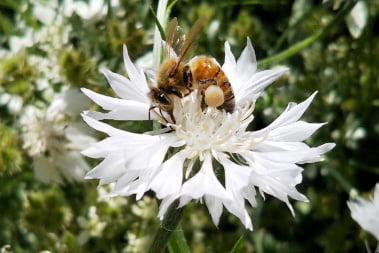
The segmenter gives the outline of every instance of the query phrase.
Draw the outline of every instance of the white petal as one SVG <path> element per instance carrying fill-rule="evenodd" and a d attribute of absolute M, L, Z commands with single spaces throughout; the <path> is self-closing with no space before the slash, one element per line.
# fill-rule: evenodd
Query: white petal
<path fill-rule="evenodd" d="M 131 107 L 112 110 L 111 112 L 105 113 L 93 111 L 88 111 L 87 114 L 90 117 L 99 120 L 110 119 L 114 120 L 151 120 L 156 118 L 155 114 L 151 113 L 151 115 L 149 112 L 148 106 L 144 104 L 139 104 L 141 105 L 131 106 Z M 150 119 L 149 118 L 149 113 L 150 115 Z"/>
<path fill-rule="evenodd" d="M 248 230 L 252 231 L 253 229 L 251 219 L 243 205 L 237 205 L 237 203 L 232 201 L 225 201 L 223 202 L 226 209 L 231 213 L 238 217 Z"/>
<path fill-rule="evenodd" d="M 148 181 L 144 179 L 139 178 L 129 184 L 120 191 L 114 192 L 114 195 L 117 196 L 129 196 L 135 194 L 136 194 L 136 200 L 138 200 L 142 198 L 144 194 L 148 189 Z"/>
<path fill-rule="evenodd" d="M 151 68 L 147 68 L 145 69 L 144 70 L 144 71 L 150 83 L 156 83 L 156 73 L 157 71 L 155 69 Z"/>
<path fill-rule="evenodd" d="M 256 195 L 256 191 L 254 187 L 252 186 L 248 186 L 250 187 L 245 187 L 241 192 L 242 196 L 246 199 L 247 199 L 250 204 L 252 207 L 256 207 L 257 206 L 257 202 L 255 197 Z"/>
<path fill-rule="evenodd" d="M 95 116 L 101 118 L 113 119 L 109 116 L 115 117 L 114 119 L 130 120 L 146 120 L 148 119 L 150 104 L 134 101 L 126 100 L 105 96 L 84 88 L 81 88 L 82 92 L 86 94 L 89 98 L 106 110 L 113 110 L 110 115 L 99 113 L 91 113 Z"/>
<path fill-rule="evenodd" d="M 175 200 L 177 198 L 173 197 L 166 197 L 168 198 L 164 198 L 161 203 L 159 208 L 158 217 L 162 220 L 165 214 L 170 206 Z"/>
<path fill-rule="evenodd" d="M 373 197 L 373 202 L 376 203 L 376 204 L 379 208 L 379 183 L 377 183 L 375 187 L 374 198 Z"/>
<path fill-rule="evenodd" d="M 300 164 L 301 163 L 311 163 L 321 161 L 323 161 L 323 158 L 320 156 L 323 154 L 330 151 L 331 150 L 335 147 L 335 143 L 326 143 L 324 144 L 319 146 L 315 148 L 311 148 L 311 151 L 306 154 L 301 161 L 297 162 Z"/>
<path fill-rule="evenodd" d="M 86 174 L 85 178 L 87 179 L 104 178 L 116 178 L 120 176 L 124 173 L 125 173 L 126 168 L 125 167 L 125 161 L 122 155 L 122 153 L 113 153 L 108 156 L 100 163 L 94 168 Z"/>
<path fill-rule="evenodd" d="M 262 159 L 264 160 L 263 164 L 268 161 L 271 161 L 281 163 L 296 163 L 303 160 L 309 152 L 309 150 L 304 150 L 306 151 L 283 151 L 263 152 L 251 152 L 252 160 L 256 161 L 260 161 Z"/>
<path fill-rule="evenodd" d="M 112 194 L 117 195 L 122 194 L 123 191 L 124 193 L 126 189 L 125 188 L 132 182 L 137 179 L 140 173 L 140 171 L 138 170 L 131 170 L 129 169 L 128 171 L 124 173 L 121 177 L 117 178 L 117 181 L 112 192 Z"/>
<path fill-rule="evenodd" d="M 206 156 L 202 166 L 199 172 L 183 184 L 181 195 L 181 199 L 180 206 L 183 206 L 190 199 L 200 199 L 205 195 L 209 195 L 221 199 L 230 199 L 229 195 L 221 184 L 216 177 L 213 171 L 211 159 L 209 156 Z"/>
<path fill-rule="evenodd" d="M 219 200 L 211 196 L 207 196 L 207 194 L 204 198 L 208 209 L 211 215 L 212 220 L 215 225 L 218 226 L 219 221 L 222 213 L 223 212 L 223 208 L 222 201 Z"/>
<path fill-rule="evenodd" d="M 224 168 L 225 174 L 225 186 L 226 190 L 231 191 L 235 194 L 238 192 L 238 195 L 240 190 L 248 185 L 249 181 L 249 176 L 251 172 L 251 168 L 246 166 L 241 166 L 230 161 L 229 159 L 225 158 L 221 158 L 221 160 L 220 161 Z"/>
<path fill-rule="evenodd" d="M 230 46 L 228 42 L 226 41 L 224 45 L 225 45 L 225 61 L 222 67 L 223 70 L 227 75 L 229 78 L 228 74 L 231 73 L 231 74 L 235 73 L 236 69 L 236 61 L 233 54 L 232 54 Z M 234 87 L 233 85 L 233 89 L 234 91 L 238 89 L 240 87 Z"/>
<path fill-rule="evenodd" d="M 260 72 L 254 74 L 250 79 L 245 81 L 241 88 L 235 91 L 236 100 L 238 105 L 243 106 L 247 103 L 251 103 L 255 101 L 260 95 L 263 90 L 269 85 L 277 79 L 286 72 L 289 70 L 286 68 L 276 68 L 278 69 L 260 71 Z"/>
<path fill-rule="evenodd" d="M 322 126 L 326 124 L 327 123 L 309 123 L 302 121 L 299 121 L 292 123 L 275 129 L 270 132 L 266 140 L 277 141 L 298 142 L 302 141 L 306 139 Z"/>
<path fill-rule="evenodd" d="M 228 210 L 239 218 L 246 228 L 252 230 L 252 225 L 251 220 L 245 209 L 245 202 L 244 198 L 242 194 L 242 188 L 248 187 L 250 176 L 252 169 L 246 166 L 242 166 L 235 164 L 224 157 L 219 161 L 223 164 L 225 171 L 225 186 L 227 191 L 232 194 L 234 200 L 230 201 L 223 201 L 224 205 Z"/>
<path fill-rule="evenodd" d="M 147 94 L 149 91 L 148 87 L 143 88 L 143 84 L 136 84 L 132 82 L 123 76 L 119 74 L 113 72 L 109 70 L 106 69 L 101 71 L 104 74 L 113 90 L 114 90 L 119 97 L 127 100 L 131 100 L 139 102 L 147 103 L 148 104 L 150 102 L 148 97 Z"/>
<path fill-rule="evenodd" d="M 170 159 L 163 163 L 158 173 L 154 178 L 150 186 L 152 190 L 156 192 L 158 198 L 162 199 L 170 195 L 175 195 L 179 193 L 182 185 L 183 175 L 183 164 L 185 157 L 182 152 L 179 152 L 170 158 Z"/>
<path fill-rule="evenodd" d="M 369 232 L 376 237 L 377 240 L 379 240 L 379 215 L 378 217 L 379 209 L 379 182 L 376 185 L 374 196 L 371 200 L 367 200 L 359 197 L 354 201 L 348 201 L 347 204 L 351 212 L 352 217 L 363 229 Z"/>
<path fill-rule="evenodd" d="M 268 126 L 269 128 L 273 129 L 277 127 L 289 124 L 294 122 L 300 119 L 300 118 L 304 113 L 309 106 L 317 92 L 314 92 L 311 96 L 301 103 L 300 104 L 296 104 L 292 103 L 288 105 L 285 111 L 275 120 Z"/>
<path fill-rule="evenodd" d="M 310 147 L 306 144 L 302 142 L 290 142 L 274 141 L 266 140 L 262 142 L 255 145 L 254 146 L 254 151 L 266 152 L 279 151 L 294 151 L 305 150 L 309 150 Z"/>
<path fill-rule="evenodd" d="M 85 112 L 81 114 L 84 121 L 91 127 L 99 131 L 106 133 L 110 136 L 116 135 L 123 136 L 129 136 L 136 135 L 113 127 L 105 123 L 101 122 L 86 115 L 86 112 Z"/>
<path fill-rule="evenodd" d="M 113 152 L 117 152 L 119 150 L 120 144 L 120 138 L 114 138 L 110 137 L 96 143 L 94 143 L 80 153 L 83 155 L 93 158 L 103 158 L 107 156 L 109 154 Z"/>
<path fill-rule="evenodd" d="M 146 78 L 142 70 L 138 70 L 134 65 L 131 60 L 128 54 L 127 48 L 124 44 L 123 47 L 123 53 L 125 68 L 131 82 L 135 85 L 136 85 L 136 90 L 140 92 L 141 96 L 147 98 L 146 95 L 149 91 L 149 89 L 147 83 Z"/>
<path fill-rule="evenodd" d="M 242 75 L 239 77 L 243 80 L 247 80 L 251 77 L 252 73 L 256 73 L 257 65 L 255 53 L 249 37 L 247 37 L 247 43 L 237 62 L 237 66 L 238 72 Z"/>

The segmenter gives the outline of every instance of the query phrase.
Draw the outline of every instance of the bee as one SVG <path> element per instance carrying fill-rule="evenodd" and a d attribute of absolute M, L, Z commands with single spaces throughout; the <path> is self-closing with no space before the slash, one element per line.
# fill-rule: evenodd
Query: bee
<path fill-rule="evenodd" d="M 175 123 L 175 118 L 173 114 L 173 108 L 175 96 L 182 98 L 192 92 L 189 78 L 190 74 L 188 65 L 184 64 L 183 59 L 188 50 L 196 38 L 205 20 L 206 19 L 200 19 L 195 22 L 186 38 L 179 28 L 176 17 L 169 22 L 169 24 L 166 32 L 166 41 L 164 55 L 165 60 L 162 63 L 157 73 L 156 79 L 157 81 L 157 87 L 151 87 L 148 95 L 152 102 L 149 112 L 153 109 L 158 108 L 162 117 L 168 122 L 163 115 L 162 111 L 166 112 L 170 117 L 171 121 Z M 177 57 L 173 55 L 171 50 L 175 50 L 176 48 L 179 53 Z"/>
<path fill-rule="evenodd" d="M 231 85 L 227 77 L 224 72 L 218 64 L 213 58 L 206 56 L 198 56 L 189 63 L 193 87 L 197 88 L 201 92 L 202 98 L 201 106 L 203 110 L 207 107 L 215 107 L 220 110 L 225 110 L 226 112 L 233 113 L 235 106 L 235 102 L 234 93 L 232 89 Z"/>
<path fill-rule="evenodd" d="M 176 18 L 170 21 L 166 34 L 165 59 L 158 70 L 156 78 L 157 82 L 157 87 L 151 87 L 148 95 L 152 102 L 149 112 L 153 109 L 158 108 L 165 121 L 169 122 L 164 116 L 162 111 L 166 112 L 170 117 L 171 121 L 175 124 L 175 118 L 173 114 L 173 106 L 175 97 L 183 98 L 196 89 L 200 90 L 202 97 L 201 107 L 203 110 L 208 106 L 229 112 L 233 112 L 235 104 L 233 91 L 229 82 L 225 74 L 213 58 L 202 56 L 196 57 L 187 64 L 183 63 L 183 59 L 188 50 L 195 40 L 205 20 L 204 18 L 197 20 L 186 37 L 181 34 Z M 178 57 L 172 57 L 171 50 L 179 47 L 179 52 Z"/>

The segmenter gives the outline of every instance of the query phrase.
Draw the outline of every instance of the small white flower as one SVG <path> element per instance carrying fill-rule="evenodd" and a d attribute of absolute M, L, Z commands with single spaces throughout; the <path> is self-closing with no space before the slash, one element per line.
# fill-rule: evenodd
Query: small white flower
<path fill-rule="evenodd" d="M 82 230 L 78 236 L 78 241 L 79 245 L 84 245 L 90 238 L 95 237 L 99 237 L 101 236 L 103 231 L 106 226 L 106 222 L 100 220 L 99 216 L 97 215 L 97 211 L 95 206 L 90 206 L 89 210 L 88 211 L 88 219 L 87 217 L 79 216 L 77 220 L 79 225 Z"/>
<path fill-rule="evenodd" d="M 124 248 L 122 252 L 125 253 L 133 253 L 146 252 L 148 251 L 148 247 L 150 243 L 151 239 L 148 235 L 146 236 L 141 236 L 137 237 L 137 235 L 133 233 L 128 231 L 127 234 L 128 245 Z"/>
<path fill-rule="evenodd" d="M 375 188 L 375 192 L 373 197 L 369 200 L 364 199 L 358 196 L 356 201 L 348 201 L 347 204 L 351 212 L 352 217 L 362 228 L 370 233 L 375 236 L 375 237 L 379 242 L 379 183 L 377 183 Z"/>
<path fill-rule="evenodd" d="M 109 137 L 83 151 L 84 155 L 94 158 L 105 158 L 102 162 L 87 174 L 87 178 L 99 178 L 101 184 L 116 183 L 111 195 L 129 195 L 136 194 L 139 200 L 147 190 L 153 190 L 158 198 L 162 200 L 158 216 L 162 219 L 172 201 L 179 199 L 182 207 L 192 200 L 204 201 L 210 212 L 213 222 L 217 225 L 224 207 L 239 218 L 248 229 L 252 230 L 252 224 L 245 207 L 245 199 L 254 207 L 256 204 L 255 196 L 257 187 L 261 194 L 267 193 L 285 202 L 293 213 L 292 207 L 287 197 L 307 202 L 307 198 L 296 190 L 295 186 L 302 181 L 302 169 L 299 164 L 322 161 L 321 155 L 335 147 L 331 142 L 312 149 L 303 141 L 316 131 L 324 123 L 309 123 L 299 120 L 312 101 L 314 94 L 300 104 L 290 103 L 285 111 L 267 127 L 258 131 L 248 131 L 247 127 L 253 120 L 253 105 L 263 89 L 285 72 L 287 68 L 282 68 L 257 72 L 257 67 L 254 50 L 248 38 L 246 47 L 236 62 L 227 42 L 225 46 L 226 52 L 225 62 L 222 68 L 230 80 L 236 99 L 236 109 L 232 114 L 212 108 L 201 110 L 200 95 L 195 91 L 182 99 L 176 98 L 173 113 L 177 122 L 169 123 L 162 121 L 168 127 L 162 130 L 141 134 L 132 133 L 115 128 L 98 120 L 105 119 L 128 120 L 148 120 L 150 103 L 147 94 L 149 90 L 144 72 L 135 67 L 124 47 L 124 60 L 129 79 L 108 70 L 103 71 L 113 89 L 120 98 L 113 98 L 101 95 L 86 89 L 81 90 L 95 102 L 110 112 L 106 113 L 96 112 L 85 112 L 82 117 L 92 128 L 106 133 Z M 160 118 L 159 113 L 152 112 L 152 117 Z M 150 72 L 149 77 L 154 83 L 154 74 Z M 165 160 L 169 150 L 171 155 Z"/>
<path fill-rule="evenodd" d="M 21 97 L 18 95 L 16 95 L 5 92 L 0 91 L 0 105 L 6 105 L 9 112 L 10 113 L 14 115 L 18 115 L 21 111 L 22 110 L 23 102 L 22 97 Z"/>
<path fill-rule="evenodd" d="M 107 4 L 108 3 L 103 0 L 95 0 L 83 1 L 65 0 L 63 3 L 63 12 L 65 16 L 70 17 L 74 12 L 79 16 L 84 19 L 91 19 L 96 17 L 105 15 L 107 12 Z M 111 0 L 110 3 L 111 7 L 114 8 L 119 6 L 119 0 Z"/>
<path fill-rule="evenodd" d="M 89 104 L 83 96 L 76 90 L 69 90 L 60 94 L 56 95 L 52 102 L 45 110 L 30 106 L 26 109 L 21 121 L 23 128 L 23 133 L 24 147 L 33 159 L 33 164 L 36 178 L 45 183 L 52 182 L 57 182 L 62 183 L 62 177 L 70 181 L 79 181 L 83 180 L 85 172 L 90 168 L 83 158 L 77 151 L 87 147 L 96 140 L 87 134 L 88 130 L 85 125 L 79 122 L 71 122 L 67 121 L 67 116 L 73 116 Z"/>

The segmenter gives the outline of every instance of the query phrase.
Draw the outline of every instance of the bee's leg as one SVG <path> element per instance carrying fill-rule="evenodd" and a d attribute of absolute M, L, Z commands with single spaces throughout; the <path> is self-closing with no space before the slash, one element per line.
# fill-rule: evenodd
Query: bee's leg
<path fill-rule="evenodd" d="M 190 69 L 189 65 L 186 65 L 183 69 L 183 82 L 188 91 L 188 93 L 183 96 L 185 96 L 189 95 L 193 90 L 193 78 L 192 73 Z"/>
<path fill-rule="evenodd" d="M 155 106 L 151 106 L 149 109 L 148 119 L 151 120 L 151 110 L 156 109 L 154 108 L 159 108 L 159 113 L 163 120 L 167 123 L 169 123 L 169 122 L 164 115 L 160 107 L 156 105 Z M 170 113 L 170 116 L 172 119 L 173 115 L 172 117 Z"/>
<path fill-rule="evenodd" d="M 149 110 L 148 111 L 148 120 L 151 120 L 151 110 L 155 109 L 157 106 L 150 106 Z"/>
<path fill-rule="evenodd" d="M 208 106 L 205 102 L 204 90 L 201 90 L 201 108 L 203 112 Z"/>
<path fill-rule="evenodd" d="M 161 117 L 167 122 L 165 123 L 169 123 L 169 122 L 164 115 L 160 107 L 159 106 L 159 110 Z"/>
<path fill-rule="evenodd" d="M 170 113 L 169 114 L 171 119 L 174 124 L 176 124 L 176 120 L 172 112 Z"/>

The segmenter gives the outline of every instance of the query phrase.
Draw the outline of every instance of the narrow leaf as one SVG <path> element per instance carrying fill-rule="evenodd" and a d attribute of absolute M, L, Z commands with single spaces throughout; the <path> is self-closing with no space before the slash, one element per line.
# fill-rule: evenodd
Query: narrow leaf
<path fill-rule="evenodd" d="M 150 11 L 152 14 L 156 24 L 160 33 L 162 39 L 165 40 L 166 40 L 166 35 L 163 27 L 159 21 L 159 20 L 155 12 L 151 6 L 150 7 Z"/>
<path fill-rule="evenodd" d="M 231 251 L 229 252 L 232 253 L 236 253 L 240 246 L 243 239 L 243 236 L 241 236 L 236 242 L 233 247 Z"/>

